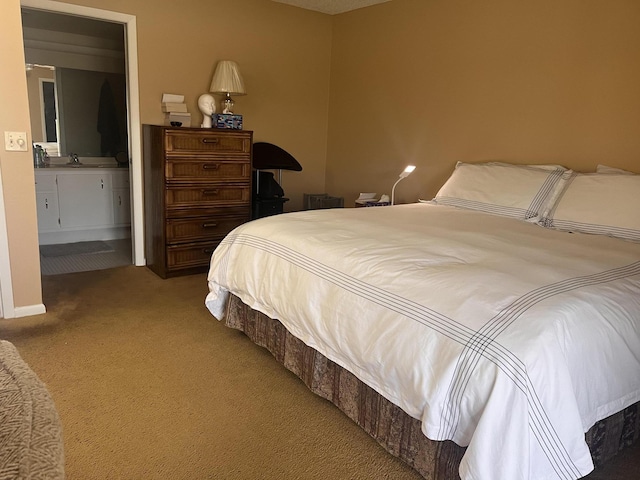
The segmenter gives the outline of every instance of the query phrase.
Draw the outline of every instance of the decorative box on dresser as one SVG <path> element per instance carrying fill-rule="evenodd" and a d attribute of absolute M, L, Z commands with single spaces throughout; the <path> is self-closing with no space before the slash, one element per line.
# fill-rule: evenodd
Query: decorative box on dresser
<path fill-rule="evenodd" d="M 145 203 L 145 251 L 147 267 L 163 278 L 203 272 L 207 270 L 212 252 L 227 233 L 237 226 L 251 220 L 251 182 L 252 132 L 243 130 L 172 127 L 144 125 L 143 132 Z"/>

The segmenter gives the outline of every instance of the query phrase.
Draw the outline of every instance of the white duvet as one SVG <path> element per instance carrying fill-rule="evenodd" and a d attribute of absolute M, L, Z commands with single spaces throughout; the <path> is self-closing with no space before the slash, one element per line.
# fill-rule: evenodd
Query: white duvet
<path fill-rule="evenodd" d="M 294 335 L 352 373 L 422 423 L 423 433 L 432 440 L 450 439 L 467 449 L 459 470 L 462 480 L 577 479 L 592 471 L 593 464 L 583 435 L 594 423 L 640 400 L 640 245 L 607 237 L 559 232 L 514 219 L 430 204 L 414 204 L 389 207 L 306 211 L 264 218 L 242 225 L 228 235 L 212 256 L 206 305 L 216 318 L 222 319 L 228 291 L 240 297 L 246 304 L 281 322 Z"/>

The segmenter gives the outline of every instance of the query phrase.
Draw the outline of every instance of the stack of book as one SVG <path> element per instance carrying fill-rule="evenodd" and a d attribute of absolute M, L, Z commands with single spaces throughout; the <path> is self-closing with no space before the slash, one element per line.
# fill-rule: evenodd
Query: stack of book
<path fill-rule="evenodd" d="M 162 99 L 162 110 L 165 114 L 165 121 L 167 125 L 173 125 L 177 122 L 184 127 L 191 127 L 191 114 L 188 112 L 186 104 L 184 102 L 184 95 L 170 94 L 164 93 Z"/>

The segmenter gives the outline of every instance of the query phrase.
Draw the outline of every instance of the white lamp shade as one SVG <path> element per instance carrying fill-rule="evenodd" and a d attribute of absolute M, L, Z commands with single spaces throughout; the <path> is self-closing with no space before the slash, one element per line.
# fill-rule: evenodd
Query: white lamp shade
<path fill-rule="evenodd" d="M 236 62 L 227 60 L 223 60 L 218 62 L 212 81 L 209 92 L 221 94 L 246 95 L 246 92 L 243 80 Z"/>

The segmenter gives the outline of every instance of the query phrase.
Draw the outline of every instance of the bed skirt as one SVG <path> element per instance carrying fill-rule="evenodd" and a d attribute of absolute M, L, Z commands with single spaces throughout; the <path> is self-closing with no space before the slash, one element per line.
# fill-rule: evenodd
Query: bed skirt
<path fill-rule="evenodd" d="M 225 318 L 226 325 L 244 332 L 253 342 L 265 348 L 282 364 L 301 379 L 316 394 L 330 401 L 362 428 L 389 452 L 412 467 L 427 480 L 460 480 L 457 468 L 466 449 L 450 441 L 431 441 L 422 434 L 420 422 L 370 388 L 353 375 L 289 333 L 280 322 L 250 308 L 234 295 L 230 295 Z M 587 433 L 586 437 L 596 468 L 636 441 L 640 436 L 640 402 L 595 424 Z"/>

